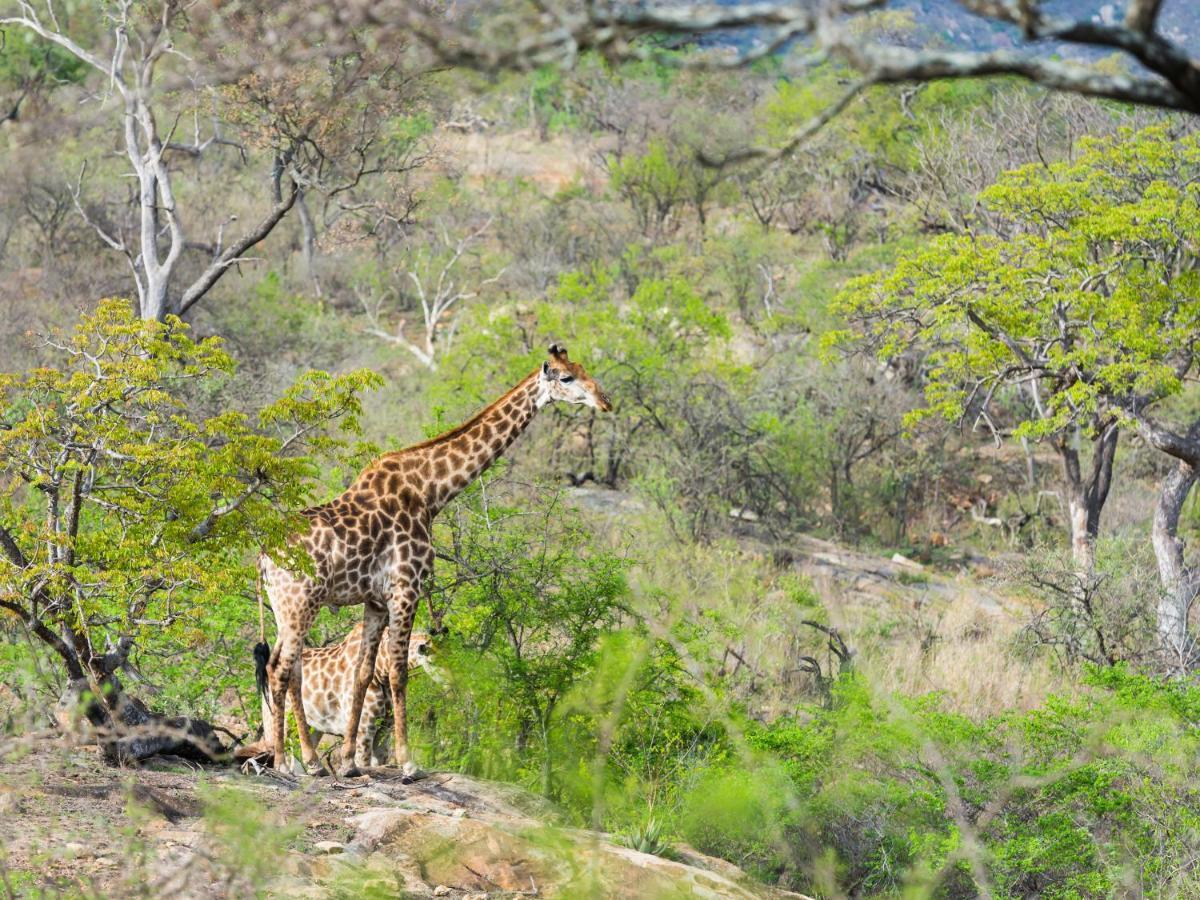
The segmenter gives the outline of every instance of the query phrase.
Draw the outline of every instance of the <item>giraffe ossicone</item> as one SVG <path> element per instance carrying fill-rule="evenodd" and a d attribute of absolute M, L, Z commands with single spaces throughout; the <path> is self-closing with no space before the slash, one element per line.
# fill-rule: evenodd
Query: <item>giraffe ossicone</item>
<path fill-rule="evenodd" d="M 364 606 L 362 633 L 342 749 L 343 775 L 356 773 L 353 761 L 359 723 L 383 630 L 387 628 L 392 649 L 388 674 L 394 717 L 394 752 L 397 765 L 409 767 L 406 704 L 409 640 L 419 600 L 427 591 L 433 568 L 432 522 L 437 513 L 504 452 L 529 425 L 539 410 L 551 402 L 585 405 L 604 412 L 613 408 L 609 397 L 579 363 L 571 361 L 563 344 L 554 342 L 541 366 L 471 419 L 433 439 L 382 456 L 369 465 L 342 494 L 327 503 L 302 511 L 308 528 L 293 539 L 313 558 L 313 574 L 290 572 L 263 553 L 258 569 L 277 624 L 277 638 L 268 660 L 268 689 L 273 710 L 281 710 L 289 687 L 297 699 L 303 696 L 302 647 L 320 607 Z M 300 701 L 294 705 L 304 766 L 321 768 Z M 271 724 L 276 767 L 283 766 L 285 716 L 275 715 Z"/>

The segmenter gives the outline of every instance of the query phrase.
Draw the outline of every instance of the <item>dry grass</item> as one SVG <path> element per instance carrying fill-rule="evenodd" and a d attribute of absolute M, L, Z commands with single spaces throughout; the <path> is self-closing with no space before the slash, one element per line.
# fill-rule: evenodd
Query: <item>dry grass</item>
<path fill-rule="evenodd" d="M 654 561 L 634 578 L 648 597 L 656 589 L 674 597 L 674 603 L 657 601 L 645 612 L 662 625 L 672 621 L 700 625 L 708 640 L 690 645 L 703 672 L 728 688 L 754 716 L 769 721 L 820 699 L 820 685 L 801 658 L 814 657 L 826 678 L 837 673 L 839 662 L 823 634 L 805 623 L 816 619 L 837 628 L 853 653 L 853 665 L 882 693 L 910 696 L 941 693 L 948 709 L 977 719 L 1006 710 L 1028 710 L 1042 705 L 1049 695 L 1074 696 L 1078 687 L 1048 652 L 1022 640 L 1022 631 L 1034 612 L 1034 603 L 968 577 L 952 579 L 927 570 L 888 574 L 889 561 L 846 550 L 838 567 L 811 576 L 804 562 L 782 569 L 754 542 L 727 543 L 701 548 L 683 548 L 655 535 L 652 526 L 640 529 L 645 557 Z"/>
<path fill-rule="evenodd" d="M 1056 666 L 1049 654 L 1021 646 L 1020 636 L 1027 616 L 1018 604 L 1000 612 L 982 609 L 967 585 L 961 594 L 946 602 L 899 597 L 894 607 L 884 609 L 854 603 L 850 597 L 831 598 L 832 617 L 856 652 L 856 665 L 881 690 L 910 696 L 936 692 L 943 694 L 948 708 L 977 719 L 1006 710 L 1028 710 L 1043 704 L 1049 694 L 1070 695 L 1076 691 L 1074 680 Z"/>

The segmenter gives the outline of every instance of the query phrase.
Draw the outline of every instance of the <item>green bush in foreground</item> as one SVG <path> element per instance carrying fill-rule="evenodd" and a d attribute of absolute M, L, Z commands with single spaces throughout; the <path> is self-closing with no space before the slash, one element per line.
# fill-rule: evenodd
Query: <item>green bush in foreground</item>
<path fill-rule="evenodd" d="M 738 861 L 762 877 L 812 892 L 875 894 L 914 892 L 916 896 L 1095 897 L 1134 893 L 1156 896 L 1190 896 L 1198 885 L 1190 862 L 1200 845 L 1200 802 L 1195 725 L 1200 719 L 1200 689 L 1159 681 L 1117 667 L 1089 670 L 1087 695 L 1077 701 L 1051 699 L 1043 708 L 1024 713 L 1005 713 L 979 723 L 941 710 L 938 696 L 904 701 L 877 697 L 855 676 L 847 676 L 835 689 L 835 706 L 804 721 L 751 726 L 746 735 L 758 764 L 714 766 L 685 800 L 676 823 L 680 833 L 703 851 Z"/>

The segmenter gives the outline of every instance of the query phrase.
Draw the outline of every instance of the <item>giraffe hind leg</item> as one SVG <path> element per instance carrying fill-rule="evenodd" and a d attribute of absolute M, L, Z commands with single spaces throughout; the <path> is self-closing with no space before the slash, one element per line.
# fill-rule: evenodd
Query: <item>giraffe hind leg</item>
<path fill-rule="evenodd" d="M 299 654 L 298 648 L 294 651 L 282 638 L 278 648 L 277 662 L 270 674 L 270 703 L 272 715 L 271 723 L 272 727 L 271 742 L 274 754 L 274 769 L 282 772 L 286 764 L 286 710 L 287 694 L 291 679 L 291 670 Z"/>
<path fill-rule="evenodd" d="M 379 765 L 379 760 L 374 751 L 374 739 L 378 719 L 382 713 L 385 705 L 385 687 L 373 681 L 367 692 L 360 721 L 355 753 L 355 765 L 359 768 Z"/>
<path fill-rule="evenodd" d="M 276 617 L 277 641 L 269 659 L 268 672 L 272 718 L 272 742 L 275 769 L 281 771 L 285 768 L 287 756 L 286 739 L 286 703 L 293 676 L 301 664 L 304 641 L 316 612 L 316 606 L 307 602 L 307 596 L 296 587 L 285 587 L 278 591 L 268 590 L 271 596 L 271 605 Z M 298 718 L 298 724 L 305 724 Z"/>

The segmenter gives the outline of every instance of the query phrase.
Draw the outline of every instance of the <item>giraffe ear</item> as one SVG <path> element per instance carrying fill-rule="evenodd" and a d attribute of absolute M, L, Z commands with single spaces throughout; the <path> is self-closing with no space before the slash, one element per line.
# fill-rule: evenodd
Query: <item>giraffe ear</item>
<path fill-rule="evenodd" d="M 567 348 L 561 343 L 556 341 L 551 344 L 548 349 L 549 355 L 560 362 L 567 362 Z"/>
<path fill-rule="evenodd" d="M 542 368 L 542 375 L 548 380 L 553 381 L 558 379 L 558 375 L 557 371 L 550 368 L 549 362 L 545 361 L 544 360 Z"/>

